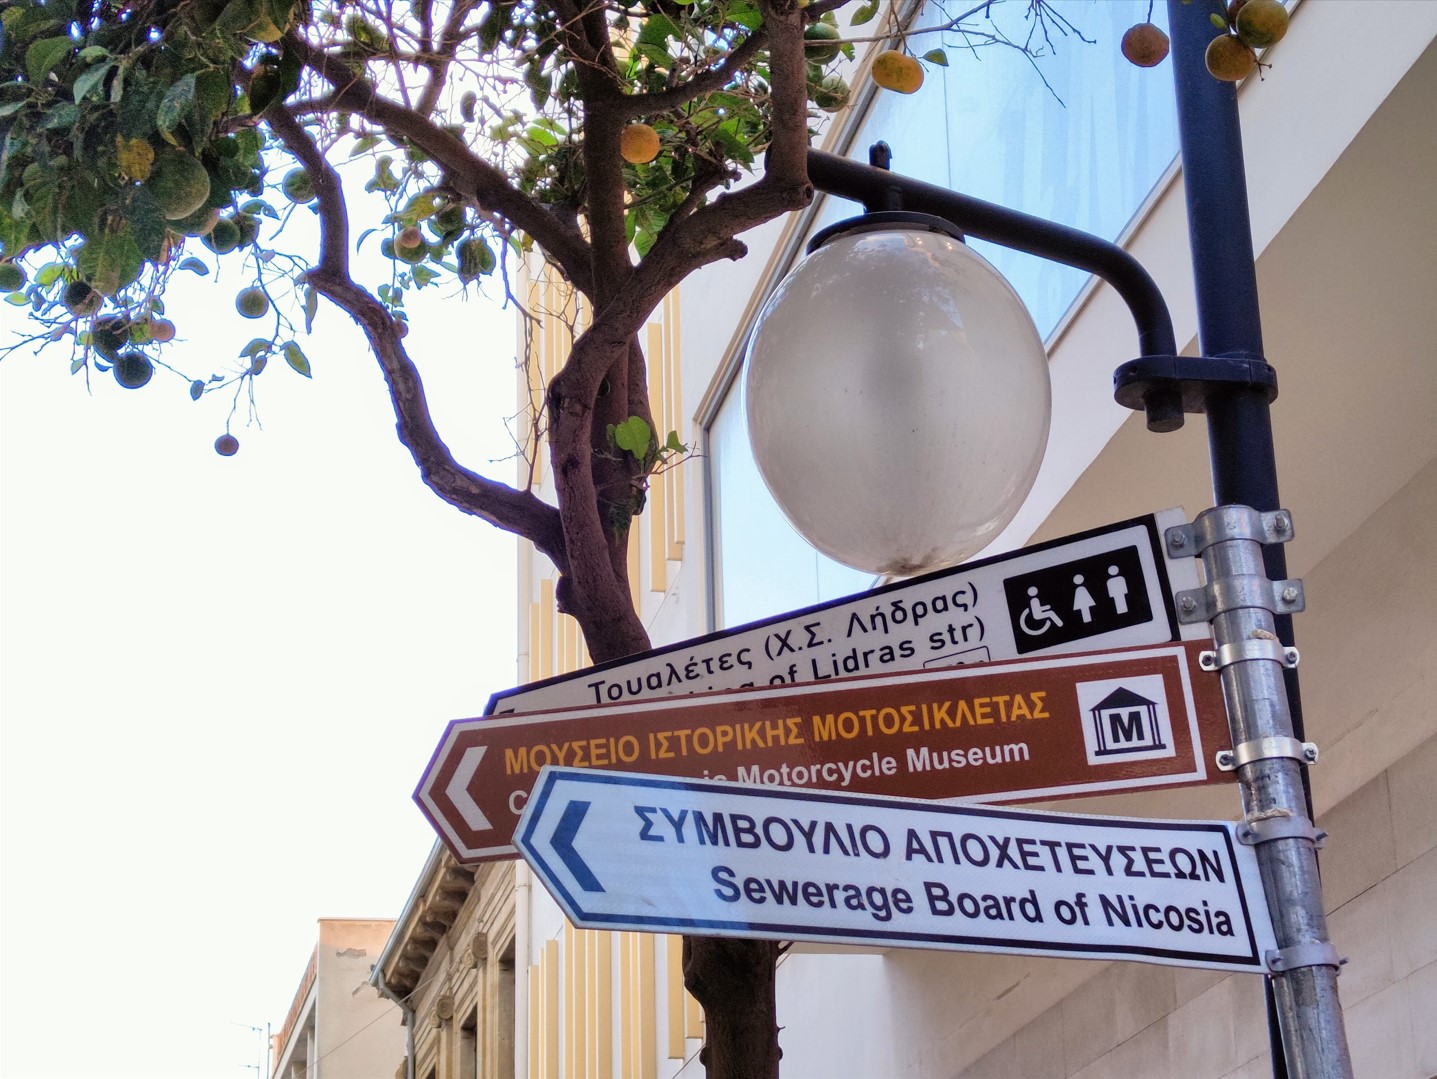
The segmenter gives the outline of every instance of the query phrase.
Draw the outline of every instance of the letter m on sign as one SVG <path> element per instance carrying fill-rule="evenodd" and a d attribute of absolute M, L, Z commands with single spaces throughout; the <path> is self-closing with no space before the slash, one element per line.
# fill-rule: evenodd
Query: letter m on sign
<path fill-rule="evenodd" d="M 1099 756 L 1165 748 L 1161 729 L 1157 719 L 1157 702 L 1124 687 L 1119 687 L 1105 697 L 1089 710 L 1089 717 L 1096 743 L 1095 752 Z"/>

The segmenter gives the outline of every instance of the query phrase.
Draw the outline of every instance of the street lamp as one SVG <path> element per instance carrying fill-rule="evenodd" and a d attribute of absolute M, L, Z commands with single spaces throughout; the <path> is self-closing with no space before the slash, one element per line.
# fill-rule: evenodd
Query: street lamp
<path fill-rule="evenodd" d="M 879 211 L 841 222 L 815 235 L 807 256 L 776 290 L 759 317 L 746 357 L 745 406 L 755 461 L 771 493 L 795 529 L 824 554 L 846 565 L 876 574 L 908 575 L 957 563 L 986 546 L 1011 520 L 1034 483 L 1046 444 L 1051 400 L 1046 355 L 1038 332 L 1015 290 L 988 262 L 965 246 L 961 232 L 941 218 L 915 213 Z"/>
<path fill-rule="evenodd" d="M 1290 614 L 1301 609 L 1301 582 L 1285 580 L 1283 545 L 1293 534 L 1292 520 L 1279 507 L 1269 404 L 1276 394 L 1276 376 L 1264 358 L 1235 86 L 1210 77 L 1203 56 L 1213 34 L 1206 5 L 1168 0 L 1182 164 L 1197 305 L 1200 357 L 1179 357 L 1166 304 L 1147 272 L 1124 250 L 1099 238 L 887 172 L 886 152 L 868 165 L 816 151 L 809 153 L 809 177 L 818 190 L 863 203 L 868 212 L 901 211 L 933 215 L 969 235 L 1087 270 L 1109 283 L 1127 304 L 1137 326 L 1141 357 L 1120 366 L 1113 377 L 1117 401 L 1144 412 L 1151 431 L 1170 431 L 1182 426 L 1186 412 L 1206 414 L 1216 507 L 1165 536 L 1170 554 L 1202 557 L 1207 583 L 1179 604 L 1180 620 L 1210 622 L 1215 648 L 1209 659 L 1221 678 L 1233 746 L 1217 764 L 1236 773 L 1242 798 L 1242 841 L 1255 846 L 1278 947 L 1264 956 L 1270 1013 L 1274 1026 L 1273 1064 L 1276 1075 L 1348 1079 L 1352 1068 L 1336 986 L 1340 960 L 1327 935 L 1304 766 L 1317 752 L 1303 740 Z M 751 351 L 750 360 L 774 364 L 783 358 Z M 923 461 L 894 461 L 894 477 Z M 764 388 L 749 380 L 749 410 Z M 782 461 L 759 462 L 765 476 Z"/>

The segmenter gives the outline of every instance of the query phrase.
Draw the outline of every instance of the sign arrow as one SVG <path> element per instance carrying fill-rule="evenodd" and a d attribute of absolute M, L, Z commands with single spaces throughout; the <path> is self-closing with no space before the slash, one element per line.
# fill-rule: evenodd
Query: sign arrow
<path fill-rule="evenodd" d="M 445 788 L 445 793 L 467 825 L 477 831 L 488 830 L 491 826 L 489 820 L 467 790 L 486 752 L 487 746 L 475 746 L 465 751 L 452 778 Z"/>
<path fill-rule="evenodd" d="M 565 809 L 551 839 L 551 848 L 586 892 L 602 893 L 606 891 L 576 850 L 574 844 L 580 826 L 591 805 L 589 801 L 571 800 Z"/>

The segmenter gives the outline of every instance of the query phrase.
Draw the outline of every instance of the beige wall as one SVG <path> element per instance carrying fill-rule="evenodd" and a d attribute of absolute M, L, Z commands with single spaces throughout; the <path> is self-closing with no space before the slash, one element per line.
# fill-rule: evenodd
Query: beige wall
<path fill-rule="evenodd" d="M 391 1002 L 381 998 L 369 984 L 370 972 L 394 923 L 390 920 L 320 919 L 316 967 L 316 1015 L 315 1036 L 316 1077 L 332 1076 L 336 1079 L 392 1079 L 395 1055 L 402 1057 L 404 1040 L 399 1011 Z"/>

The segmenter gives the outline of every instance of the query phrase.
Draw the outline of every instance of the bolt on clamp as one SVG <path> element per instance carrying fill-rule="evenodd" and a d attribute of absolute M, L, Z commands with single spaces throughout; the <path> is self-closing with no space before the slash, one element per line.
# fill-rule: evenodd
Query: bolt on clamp
<path fill-rule="evenodd" d="M 1226 505 L 1204 511 L 1191 523 L 1168 528 L 1165 533 L 1169 553 L 1200 557 L 1204 550 L 1217 543 L 1234 540 L 1250 540 L 1266 545 L 1286 542 L 1294 536 L 1291 514 L 1285 510 L 1262 512 L 1245 506 Z"/>
<path fill-rule="evenodd" d="M 1300 655 L 1295 647 L 1285 646 L 1273 639 L 1259 638 L 1225 644 L 1214 650 L 1206 650 L 1198 653 L 1199 668 L 1205 671 L 1218 671 L 1237 662 L 1264 660 L 1276 662 L 1289 669 L 1298 667 Z"/>
<path fill-rule="evenodd" d="M 1219 750 L 1215 755 L 1216 766 L 1223 771 L 1233 771 L 1240 767 L 1257 761 L 1283 758 L 1292 759 L 1308 764 L 1316 764 L 1319 758 L 1319 747 L 1313 742 L 1303 742 L 1291 737 L 1272 736 L 1255 739 L 1238 745 L 1229 750 Z"/>

